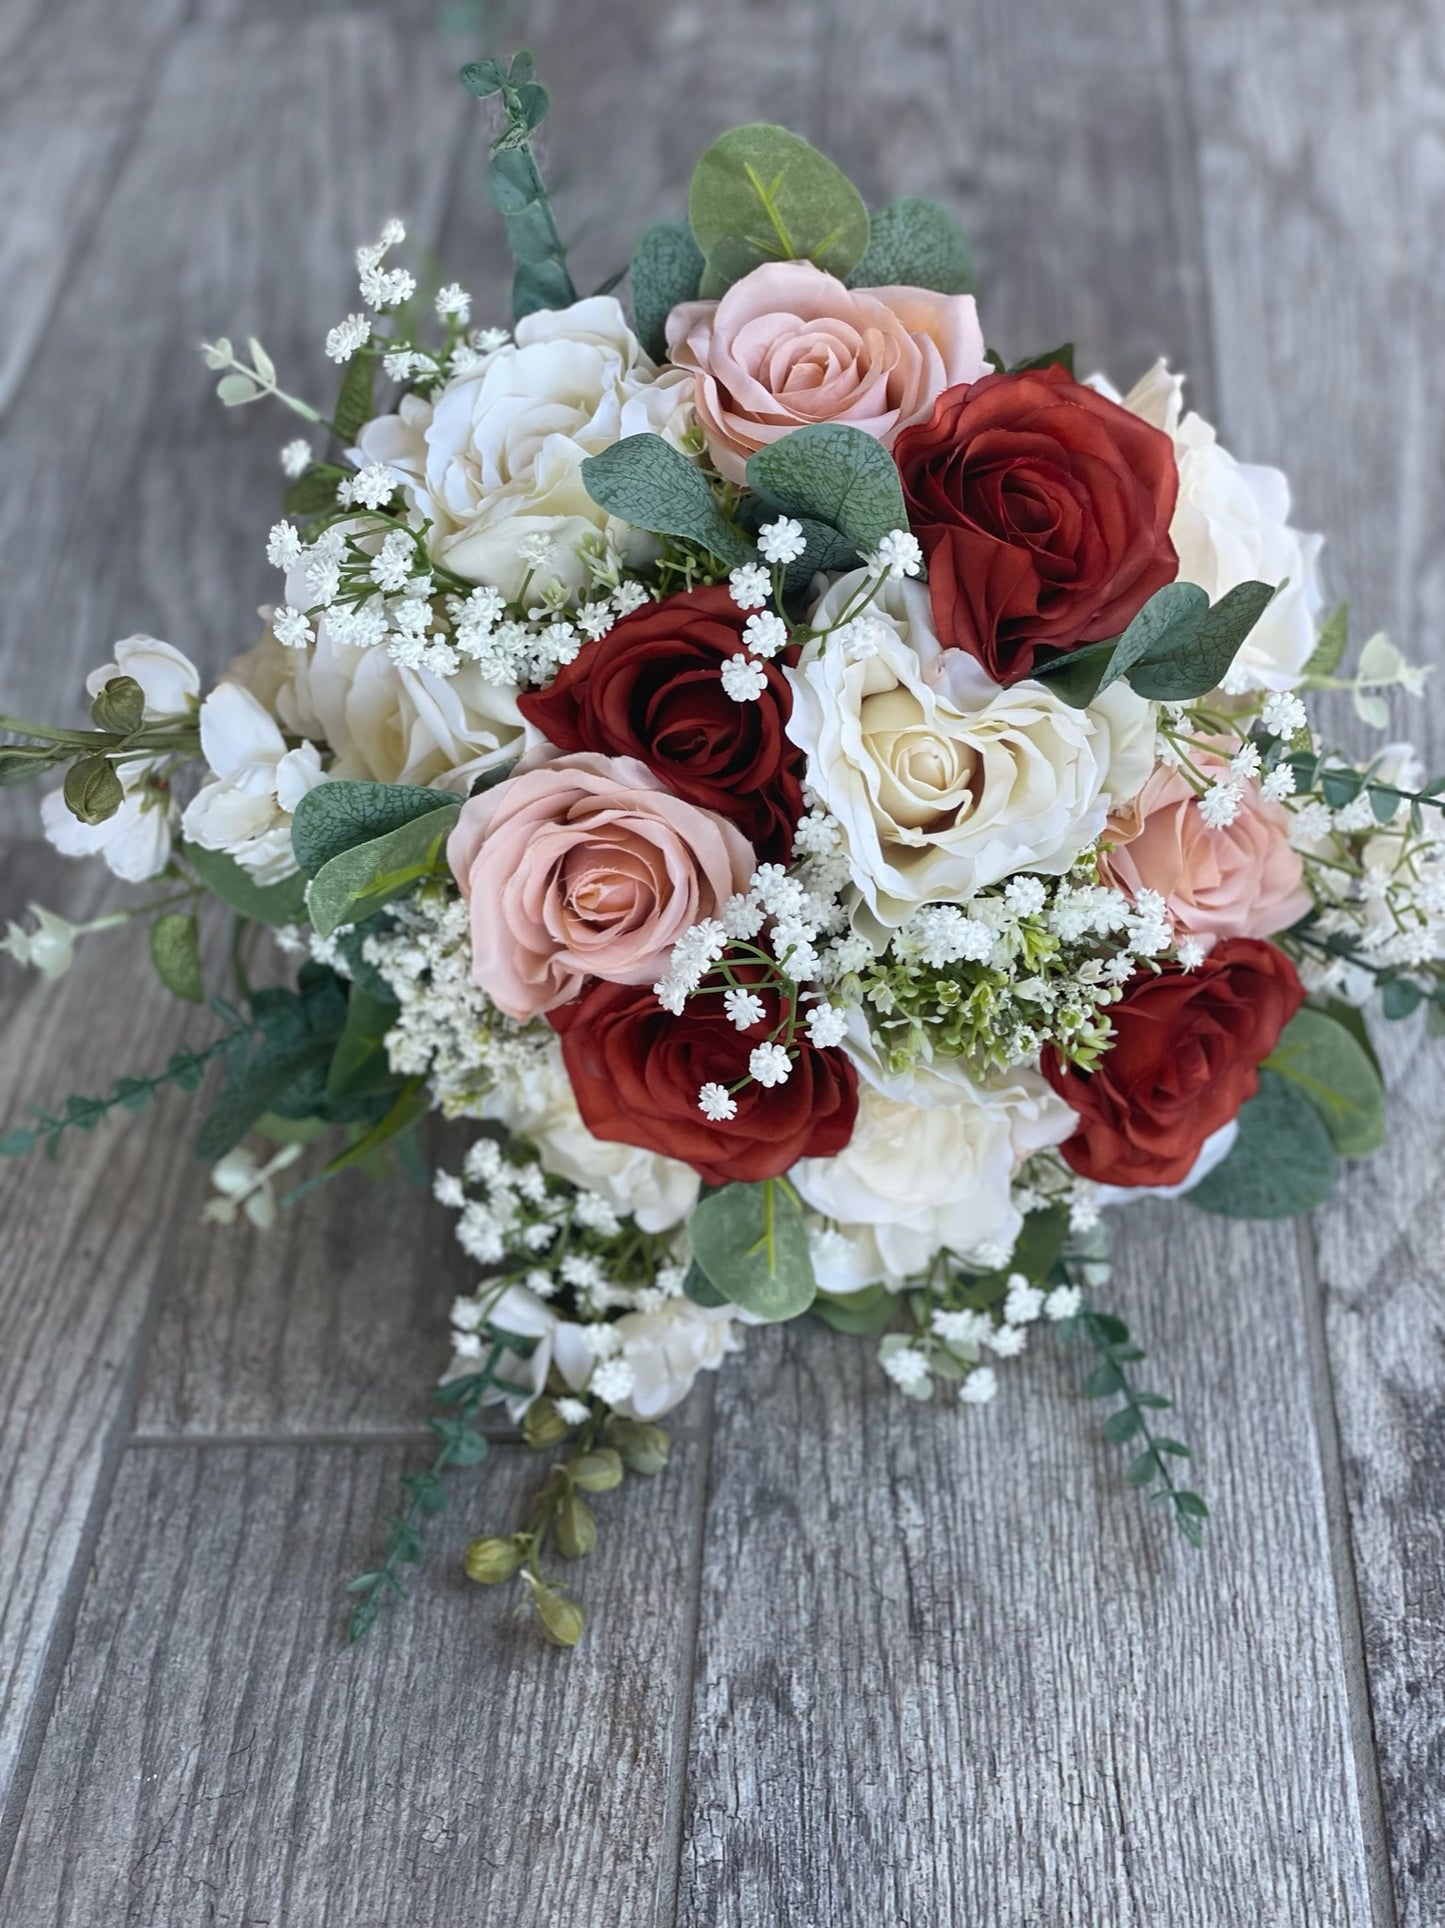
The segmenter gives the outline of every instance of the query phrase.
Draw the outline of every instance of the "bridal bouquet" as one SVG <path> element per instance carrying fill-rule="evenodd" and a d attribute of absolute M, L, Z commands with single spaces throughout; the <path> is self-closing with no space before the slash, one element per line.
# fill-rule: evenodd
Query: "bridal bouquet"
<path fill-rule="evenodd" d="M 1303 1213 L 1383 1137 L 1381 1079 L 1360 1012 L 1445 1014 L 1445 790 L 1399 742 L 1360 765 L 1315 736 L 1301 692 L 1346 689 L 1371 725 L 1422 678 L 1378 635 L 1345 675 L 1346 611 L 1323 612 L 1316 539 L 1292 529 L 1284 477 L 1234 460 L 1161 362 L 1124 396 L 1060 350 L 1009 364 L 982 332 L 965 238 L 945 208 L 909 198 L 873 211 L 825 156 L 775 125 L 737 127 L 701 155 L 682 223 L 650 227 L 614 288 L 578 295 L 532 146 L 549 103 L 526 55 L 463 74 L 500 111 L 489 184 L 516 262 L 511 326 L 479 325 L 461 284 L 422 289 L 394 222 L 357 255 L 361 302 L 325 338 L 343 377 L 331 415 L 284 391 L 262 344 L 205 346 L 227 407 L 275 398 L 302 426 L 280 455 L 290 486 L 266 547 L 279 581 L 260 634 L 210 689 L 173 643 L 131 635 L 88 680 L 92 728 L 5 719 L 4 781 L 65 770 L 41 811 L 57 851 L 99 858 L 146 899 L 78 928 L 40 907 L 5 940 L 12 957 L 59 974 L 81 931 L 143 918 L 160 978 L 220 1020 L 213 1042 L 13 1129 L 0 1148 L 18 1154 L 212 1075 L 198 1150 L 214 1169 L 213 1218 L 269 1223 L 281 1171 L 310 1159 L 282 1206 L 342 1172 L 416 1171 L 427 1112 L 471 1127 L 427 1179 L 477 1272 L 457 1304 L 433 1465 L 412 1475 L 378 1567 L 353 1583 L 352 1635 L 370 1626 L 446 1497 L 441 1472 L 485 1455 L 478 1415 L 494 1400 L 553 1461 L 529 1517 L 467 1548 L 473 1579 L 519 1579 L 551 1639 L 574 1643 L 583 1614 L 552 1564 L 592 1548 L 595 1495 L 666 1460 L 660 1418 L 761 1323 L 810 1314 L 869 1342 L 902 1396 L 988 1403 L 1000 1368 L 1050 1325 L 1097 1354 L 1083 1391 L 1111 1404 L 1104 1430 L 1194 1544 L 1206 1514 L 1126 1326 L 1094 1301 L 1108 1274 L 1100 1211 L 1150 1193 L 1235 1217 Z"/>

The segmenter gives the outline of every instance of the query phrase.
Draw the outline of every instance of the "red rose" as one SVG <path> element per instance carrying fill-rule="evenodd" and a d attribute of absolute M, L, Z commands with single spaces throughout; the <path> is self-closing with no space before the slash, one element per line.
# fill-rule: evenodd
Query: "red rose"
<path fill-rule="evenodd" d="M 1119 634 L 1153 593 L 1177 577 L 1178 559 L 1169 535 L 1179 481 L 1171 438 L 1053 366 L 1043 370 L 995 374 L 942 392 L 930 421 L 905 430 L 894 445 L 912 528 L 926 554 L 934 620 L 942 643 L 970 651 L 1004 685 L 1031 675 L 1039 649 L 1062 652 Z"/>
<path fill-rule="evenodd" d="M 778 1021 L 780 1001 L 775 991 L 761 990 L 768 1017 L 749 1033 L 740 1033 L 726 1016 L 720 996 L 697 996 L 679 1017 L 665 1011 L 650 988 L 598 983 L 579 999 L 547 1014 L 561 1037 L 563 1058 L 583 1121 L 595 1136 L 686 1161 L 709 1182 L 756 1181 L 783 1173 L 803 1156 L 834 1156 L 851 1138 L 857 1110 L 857 1075 L 849 1059 L 838 1049 L 819 1049 L 799 1030 L 800 1052 L 785 1083 L 767 1088 L 754 1083 L 735 1093 L 736 1117 L 714 1123 L 703 1116 L 698 1101 L 701 1085 L 714 1080 L 728 1087 L 748 1075 L 749 1054 Z"/>
<path fill-rule="evenodd" d="M 745 648 L 741 635 L 747 618 L 724 585 L 683 593 L 643 606 L 599 639 L 588 643 L 547 689 L 520 696 L 521 713 L 564 752 L 591 751 L 640 759 L 680 797 L 723 815 L 747 837 L 762 860 L 786 859 L 802 808 L 802 753 L 788 741 L 784 730 L 791 710 L 791 691 L 780 665 L 762 663 L 768 685 L 757 701 L 737 702 L 721 686 L 722 665 Z"/>
<path fill-rule="evenodd" d="M 1160 975 L 1142 972 L 1129 981 L 1122 1000 L 1111 1012 L 1116 1037 L 1096 1070 L 1087 1074 L 1065 1063 L 1053 1047 L 1046 1048 L 1041 1067 L 1049 1083 L 1080 1115 L 1077 1130 L 1059 1149 L 1072 1169 L 1086 1178 L 1117 1186 L 1162 1186 L 1186 1179 L 1208 1137 L 1231 1120 L 1258 1089 L 1258 1069 L 1305 998 L 1291 960 L 1272 945 L 1252 938 L 1222 939 L 1195 971 L 1166 966 Z"/>

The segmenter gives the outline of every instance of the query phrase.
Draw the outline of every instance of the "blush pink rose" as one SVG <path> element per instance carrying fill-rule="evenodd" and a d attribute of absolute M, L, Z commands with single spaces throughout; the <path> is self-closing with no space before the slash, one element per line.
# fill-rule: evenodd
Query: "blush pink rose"
<path fill-rule="evenodd" d="M 575 999 L 589 977 L 626 985 L 652 983 L 666 970 L 672 946 L 691 924 L 717 916 L 731 894 L 746 890 L 755 866 L 754 852 L 743 835 L 716 813 L 675 797 L 641 761 L 580 752 L 518 773 L 465 803 L 448 843 L 448 862 L 470 910 L 473 977 L 501 1011 L 522 1021 Z"/>
<path fill-rule="evenodd" d="M 1133 899 L 1145 888 L 1163 896 L 1179 930 L 1200 938 L 1209 950 L 1220 937 L 1268 938 L 1288 928 L 1310 908 L 1313 897 L 1304 882 L 1301 856 L 1289 845 L 1290 815 L 1283 806 L 1264 797 L 1255 781 L 1246 782 L 1238 814 L 1229 826 L 1211 830 L 1204 820 L 1193 789 L 1179 770 L 1158 764 L 1127 811 L 1111 820 L 1108 833 L 1117 846 L 1100 858 L 1101 873 Z M 1227 755 L 1202 751 L 1191 757 L 1203 775 L 1213 777 L 1228 771 Z"/>
<path fill-rule="evenodd" d="M 719 301 L 684 302 L 673 310 L 666 325 L 670 360 L 695 374 L 695 405 L 713 460 L 723 477 L 741 484 L 748 455 L 806 424 L 843 422 L 877 437 L 887 447 L 904 427 L 928 419 L 940 392 L 989 372 L 974 300 L 900 285 L 854 290 L 805 261 L 762 265 L 734 284 Z"/>

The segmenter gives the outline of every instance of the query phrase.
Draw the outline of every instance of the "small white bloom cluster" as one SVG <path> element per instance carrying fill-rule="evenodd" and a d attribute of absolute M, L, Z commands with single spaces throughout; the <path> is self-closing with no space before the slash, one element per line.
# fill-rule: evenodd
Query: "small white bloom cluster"
<path fill-rule="evenodd" d="M 516 1025 L 497 1011 L 472 979 L 468 916 L 466 902 L 442 887 L 428 887 L 392 907 L 393 929 L 366 938 L 361 955 L 382 977 L 401 1006 L 398 1021 L 386 1039 L 390 1068 L 404 1076 L 426 1076 L 437 1108 L 447 1117 L 480 1116 L 484 1098 L 496 1083 L 523 1078 L 548 1052 L 550 1036 Z"/>
<path fill-rule="evenodd" d="M 885 1373 L 907 1395 L 920 1400 L 930 1398 L 936 1377 L 960 1382 L 958 1396 L 965 1405 L 991 1402 L 998 1388 L 995 1369 L 981 1362 L 984 1352 L 1002 1360 L 1019 1356 L 1026 1349 L 1027 1327 L 1043 1318 L 1056 1322 L 1076 1315 L 1081 1303 L 1080 1291 L 1069 1285 L 1047 1290 L 1016 1271 L 1007 1278 L 1003 1301 L 996 1309 L 957 1308 L 934 1302 L 928 1312 L 927 1326 L 911 1335 L 889 1334 L 880 1342 L 879 1359 Z"/>

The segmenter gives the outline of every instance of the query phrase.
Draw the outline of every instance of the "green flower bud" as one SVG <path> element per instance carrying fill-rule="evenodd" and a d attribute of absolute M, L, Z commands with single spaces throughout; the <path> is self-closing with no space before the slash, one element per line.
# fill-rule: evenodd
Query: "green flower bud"
<path fill-rule="evenodd" d="M 139 728 L 143 719 L 145 698 L 141 685 L 132 677 L 122 675 L 110 678 L 93 700 L 91 706 L 91 718 L 99 730 L 128 735 Z"/>
<path fill-rule="evenodd" d="M 607 1428 L 607 1436 L 616 1447 L 627 1469 L 634 1473 L 651 1476 L 661 1471 L 668 1461 L 670 1445 L 667 1433 L 659 1426 L 620 1417 L 612 1419 Z"/>
<path fill-rule="evenodd" d="M 576 1485 L 589 1492 L 601 1492 L 613 1489 L 620 1484 L 624 1476 L 623 1464 L 619 1452 L 610 1447 L 603 1447 L 578 1456 L 569 1462 L 567 1469 Z"/>
<path fill-rule="evenodd" d="M 533 1583 L 533 1604 L 548 1639 L 554 1644 L 569 1648 L 576 1645 L 585 1627 L 585 1615 L 578 1604 L 543 1584 Z"/>
<path fill-rule="evenodd" d="M 585 1502 L 574 1492 L 562 1502 L 556 1515 L 555 1536 L 558 1549 L 568 1559 L 583 1557 L 592 1551 L 596 1542 L 597 1530 L 595 1516 Z"/>
<path fill-rule="evenodd" d="M 513 1575 L 522 1563 L 524 1551 L 514 1538 L 482 1537 L 474 1540 L 467 1546 L 464 1560 L 465 1570 L 469 1578 L 478 1583 L 489 1585 L 505 1581 Z"/>
<path fill-rule="evenodd" d="M 121 806 L 124 794 L 120 780 L 110 762 L 104 756 L 86 756 L 77 760 L 67 773 L 63 788 L 64 801 L 72 814 L 85 824 L 96 825 L 111 818 Z"/>
<path fill-rule="evenodd" d="M 523 1434 L 527 1444 L 536 1451 L 555 1445 L 567 1435 L 568 1427 L 557 1411 L 555 1403 L 551 1398 L 542 1397 L 535 1400 L 527 1409 L 522 1422 Z"/>

